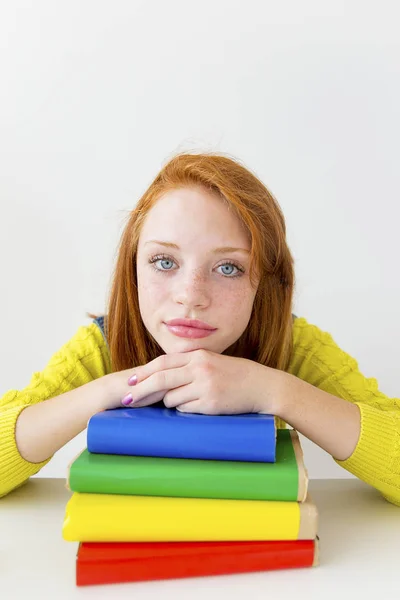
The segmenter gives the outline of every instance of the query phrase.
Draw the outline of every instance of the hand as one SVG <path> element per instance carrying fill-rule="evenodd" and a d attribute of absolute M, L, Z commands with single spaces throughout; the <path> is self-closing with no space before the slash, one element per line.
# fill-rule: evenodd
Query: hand
<path fill-rule="evenodd" d="M 181 412 L 211 414 L 226 414 L 260 412 L 274 414 L 273 410 L 279 390 L 280 378 L 284 373 L 247 359 L 227 356 L 202 349 L 195 351 L 162 355 L 147 364 L 125 372 L 128 376 L 135 373 L 137 377 L 137 384 L 131 385 L 129 394 L 121 401 L 124 406 L 141 407 L 150 405 L 162 399 L 166 407 L 175 408 Z"/>

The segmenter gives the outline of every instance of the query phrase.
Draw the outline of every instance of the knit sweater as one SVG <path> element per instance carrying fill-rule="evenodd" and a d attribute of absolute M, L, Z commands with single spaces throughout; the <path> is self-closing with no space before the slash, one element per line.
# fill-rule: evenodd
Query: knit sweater
<path fill-rule="evenodd" d="M 293 349 L 288 372 L 320 389 L 358 405 L 361 415 L 361 432 L 356 448 L 350 457 L 343 461 L 335 460 L 340 466 L 380 491 L 387 500 L 400 506 L 400 399 L 388 397 L 379 391 L 376 379 L 365 377 L 360 371 L 355 359 L 338 347 L 330 334 L 309 323 L 305 318 L 295 318 L 293 325 Z M 15 427 L 19 414 L 26 407 L 67 392 L 111 372 L 111 362 L 107 343 L 103 333 L 101 320 L 95 320 L 89 325 L 79 327 L 74 336 L 53 355 L 43 371 L 34 373 L 28 386 L 21 390 L 9 390 L 0 400 L 0 496 L 3 496 L 22 484 L 32 475 L 37 473 L 50 459 L 34 464 L 27 461 L 18 453 L 15 437 Z"/>

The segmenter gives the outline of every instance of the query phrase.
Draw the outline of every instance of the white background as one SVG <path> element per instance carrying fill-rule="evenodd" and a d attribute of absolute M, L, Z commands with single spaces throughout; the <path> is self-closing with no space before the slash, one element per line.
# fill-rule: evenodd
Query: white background
<path fill-rule="evenodd" d="M 397 2 L 217 0 L 187 1 L 28 1 L 13 0 L 0 8 L 0 229 L 1 285 L 0 394 L 27 386 L 34 371 L 41 371 L 53 353 L 73 336 L 79 326 L 90 323 L 85 311 L 104 311 L 118 240 L 128 214 L 166 160 L 179 150 L 218 150 L 240 159 L 261 178 L 278 200 L 287 219 L 289 244 L 295 257 L 297 279 L 294 312 L 331 333 L 338 344 L 357 359 L 365 376 L 377 378 L 382 392 L 397 397 L 400 323 L 399 256 L 398 221 L 399 217 L 400 61 L 399 10 Z M 349 475 L 325 453 L 302 437 L 309 477 L 345 477 Z M 39 475 L 65 477 L 68 462 L 85 444 L 85 431 L 58 453 Z"/>

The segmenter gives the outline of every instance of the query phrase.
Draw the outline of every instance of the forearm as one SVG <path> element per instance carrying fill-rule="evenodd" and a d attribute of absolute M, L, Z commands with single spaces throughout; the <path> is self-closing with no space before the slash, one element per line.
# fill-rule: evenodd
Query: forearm
<path fill-rule="evenodd" d="M 34 463 L 39 463 L 46 460 L 73 438 L 86 428 L 89 418 L 106 407 L 108 393 L 102 377 L 81 386 L 75 389 L 55 397 L 29 406 L 22 411 L 17 419 L 15 434 L 18 451 L 25 460 Z"/>
<path fill-rule="evenodd" d="M 279 372 L 282 376 L 281 391 L 277 396 L 274 413 L 295 429 L 304 435 L 338 460 L 346 460 L 353 452 L 356 447 L 360 434 L 360 412 L 357 405 L 326 392 L 290 374 Z"/>

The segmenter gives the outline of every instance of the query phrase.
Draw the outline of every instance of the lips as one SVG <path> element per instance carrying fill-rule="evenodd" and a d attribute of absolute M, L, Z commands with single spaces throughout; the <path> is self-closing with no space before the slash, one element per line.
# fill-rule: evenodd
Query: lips
<path fill-rule="evenodd" d="M 180 326 L 194 328 L 202 330 L 213 331 L 217 329 L 204 322 L 199 320 L 193 319 L 181 319 L 173 319 L 166 322 L 166 325 L 171 326 Z"/>
<path fill-rule="evenodd" d="M 168 328 L 169 332 L 176 336 L 184 338 L 195 339 L 207 337 L 215 332 L 217 328 L 214 328 L 205 322 L 193 319 L 174 319 L 165 323 L 166 327 Z"/>

